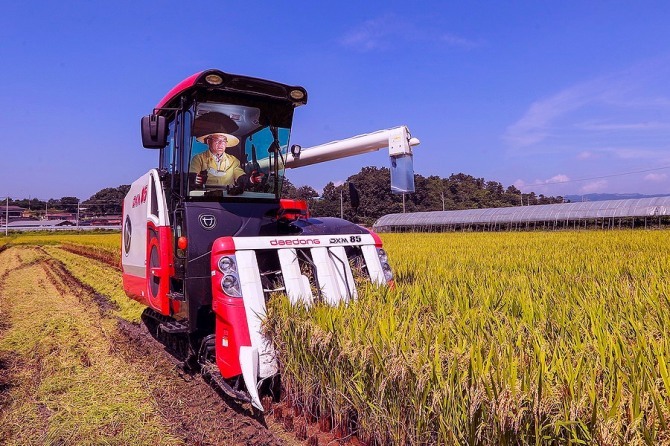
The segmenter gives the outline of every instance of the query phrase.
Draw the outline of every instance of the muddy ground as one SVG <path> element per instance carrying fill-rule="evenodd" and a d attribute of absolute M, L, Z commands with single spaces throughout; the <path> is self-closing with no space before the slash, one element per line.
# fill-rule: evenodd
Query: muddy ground
<path fill-rule="evenodd" d="M 246 404 L 242 405 L 213 388 L 199 374 L 183 372 L 179 361 L 165 350 L 163 346 L 150 335 L 144 324 L 134 324 L 111 315 L 116 304 L 79 282 L 60 262 L 45 254 L 32 262 L 40 265 L 44 275 L 40 280 L 48 281 L 61 293 L 68 292 L 77 295 L 88 294 L 97 307 L 101 318 L 111 318 L 116 320 L 116 330 L 111 336 L 110 354 L 123 358 L 126 363 L 146 372 L 146 378 L 166 429 L 170 434 L 183 440 L 184 444 L 201 446 L 210 445 L 247 445 L 266 446 L 304 444 L 283 429 L 270 413 L 263 415 Z M 0 355 L 0 409 L 4 406 L 10 393 L 13 368 L 21 366 L 7 353 Z M 13 247 L 0 255 L 0 262 L 9 255 L 20 260 L 23 252 L 29 248 Z M 0 335 L 9 328 L 6 322 L 0 321 Z M 4 297 L 3 281 L 0 277 L 0 298 Z M 3 276 L 11 273 L 12 269 L 5 269 Z"/>

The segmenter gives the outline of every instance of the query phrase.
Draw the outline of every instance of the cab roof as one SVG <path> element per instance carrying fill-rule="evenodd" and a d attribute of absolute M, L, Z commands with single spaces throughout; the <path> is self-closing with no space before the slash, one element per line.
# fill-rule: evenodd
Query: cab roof
<path fill-rule="evenodd" d="M 262 96 L 291 103 L 296 107 L 307 103 L 307 91 L 301 86 L 291 86 L 263 79 L 227 73 L 214 69 L 209 69 L 192 75 L 182 81 L 169 91 L 157 105 L 154 111 L 160 114 L 160 109 L 174 107 L 180 105 L 175 101 L 186 92 L 198 90 L 212 90 Z"/>

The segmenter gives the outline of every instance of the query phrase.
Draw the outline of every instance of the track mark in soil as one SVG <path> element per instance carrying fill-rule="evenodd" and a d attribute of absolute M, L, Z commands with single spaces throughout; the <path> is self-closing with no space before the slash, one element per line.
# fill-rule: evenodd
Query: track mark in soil
<path fill-rule="evenodd" d="M 50 256 L 42 262 L 41 265 L 47 276 L 53 285 L 58 289 L 59 293 L 63 293 L 69 291 L 75 295 L 80 296 L 82 291 L 91 297 L 95 303 L 101 315 L 109 315 L 113 311 L 119 310 L 119 306 L 108 297 L 99 293 L 92 287 L 82 282 L 71 274 L 62 262 Z"/>
<path fill-rule="evenodd" d="M 9 392 L 12 386 L 12 374 L 11 372 L 13 364 L 12 359 L 12 355 L 8 352 L 4 352 L 0 351 L 0 413 L 9 403 Z M 6 317 L 6 310 L 2 307 L 3 301 L 0 299 L 0 337 L 2 337 L 5 331 L 9 329 L 10 325 Z M 0 298 L 3 294 L 7 278 L 13 268 L 9 268 L 0 278 Z M 7 244 L 0 247 L 0 253 L 6 250 L 10 245 Z"/>
<path fill-rule="evenodd" d="M 146 381 L 150 383 L 158 411 L 165 420 L 173 434 L 183 439 L 186 444 L 202 446 L 225 445 L 271 446 L 304 444 L 304 434 L 297 439 L 294 432 L 286 432 L 283 419 L 273 420 L 274 407 L 266 412 L 265 419 L 254 415 L 250 410 L 208 384 L 200 375 L 186 372 L 181 367 L 182 363 L 151 335 L 144 324 L 134 324 L 113 315 L 112 311 L 118 309 L 117 304 L 88 285 L 78 280 L 62 262 L 52 257 L 40 247 L 30 248 L 39 252 L 39 256 L 6 272 L 3 276 L 12 271 L 29 267 L 38 263 L 45 273 L 46 278 L 59 292 L 78 296 L 82 303 L 94 303 L 100 316 L 117 320 L 117 331 L 110 334 L 110 354 L 123 357 L 126 361 L 146 371 Z M 0 357 L 0 376 L 7 376 L 0 380 L 0 409 L 12 385 L 11 378 L 1 367 L 11 371 L 11 362 L 6 358 Z M 329 434 L 317 441 L 317 436 L 312 434 L 307 442 L 316 440 L 315 444 L 325 444 L 333 439 Z M 300 416 L 295 418 L 294 423 L 298 430 L 306 430 Z M 0 291 L 4 279 L 0 276 Z M 82 364 L 89 359 L 82 356 Z"/>
<path fill-rule="evenodd" d="M 42 260 L 41 266 L 50 281 L 58 290 L 78 296 L 85 294 L 91 297 L 101 316 L 117 320 L 117 330 L 110 334 L 110 354 L 123 357 L 128 363 L 139 365 L 138 369 L 145 370 L 147 383 L 150 383 L 158 411 L 167 422 L 175 435 L 183 439 L 186 444 L 204 446 L 219 445 L 277 446 L 292 443 L 278 438 L 268 428 L 235 401 L 208 385 L 199 374 L 185 373 L 181 367 L 181 362 L 169 353 L 163 344 L 154 339 L 144 324 L 135 324 L 114 316 L 111 311 L 119 307 L 107 297 L 98 293 L 91 287 L 81 282 L 70 273 L 62 262 L 50 257 Z"/>
<path fill-rule="evenodd" d="M 71 253 L 88 258 L 96 260 L 121 272 L 121 268 L 118 261 L 117 261 L 112 253 L 107 253 L 99 252 L 92 250 L 80 245 L 66 244 L 62 244 L 60 248 Z"/>
<path fill-rule="evenodd" d="M 186 444 L 205 445 L 228 444 L 258 446 L 279 446 L 287 443 L 279 439 L 264 425 L 236 402 L 212 388 L 197 374 L 192 374 L 182 371 L 179 361 L 164 350 L 164 346 L 153 338 L 144 325 L 134 324 L 119 319 L 118 331 L 112 341 L 117 354 L 122 355 L 128 362 L 137 364 L 152 363 L 151 367 L 146 367 L 148 380 L 164 384 L 155 387 L 153 393 L 163 416 L 173 426 L 175 434 L 183 438 Z"/>
<path fill-rule="evenodd" d="M 13 387 L 11 370 L 13 365 L 11 355 L 0 351 L 0 412 L 9 404 L 9 394 L 11 387 Z"/>

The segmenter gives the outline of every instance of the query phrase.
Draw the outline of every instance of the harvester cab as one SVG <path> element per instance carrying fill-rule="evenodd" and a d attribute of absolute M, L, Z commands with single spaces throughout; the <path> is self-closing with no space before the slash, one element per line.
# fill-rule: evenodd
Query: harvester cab
<path fill-rule="evenodd" d="M 142 318 L 157 336 L 168 337 L 181 346 L 186 363 L 199 368 L 226 392 L 262 410 L 260 393 L 278 372 L 273 348 L 260 332 L 267 301 L 273 293 L 285 293 L 291 301 L 312 305 L 319 302 L 335 305 L 357 298 L 356 282 L 363 279 L 383 286 L 392 282 L 393 275 L 379 237 L 365 228 L 338 218 L 311 218 L 305 201 L 280 199 L 284 170 L 388 147 L 394 167 L 411 165 L 411 146 L 419 143 L 404 126 L 305 149 L 288 145 L 294 110 L 308 101 L 305 88 L 208 69 L 189 77 L 173 88 L 141 122 L 143 146 L 159 150 L 159 165 L 134 182 L 124 201 L 122 260 L 124 288 L 128 296 L 148 306 Z M 407 171 L 395 175 L 407 184 Z"/>

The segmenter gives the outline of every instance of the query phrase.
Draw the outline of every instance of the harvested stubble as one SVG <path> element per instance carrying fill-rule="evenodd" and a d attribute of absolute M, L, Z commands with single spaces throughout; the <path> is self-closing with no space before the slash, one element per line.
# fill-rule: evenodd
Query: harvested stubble
<path fill-rule="evenodd" d="M 360 439 L 377 444 L 670 444 L 670 376 L 668 372 L 670 311 L 670 260 L 668 256 L 668 231 L 599 232 L 388 235 L 383 237 L 396 274 L 396 289 L 364 289 L 356 303 L 336 308 L 320 306 L 307 310 L 278 297 L 271 302 L 265 328 L 280 353 L 283 380 L 293 399 L 333 415 L 334 425 L 356 431 Z"/>
<path fill-rule="evenodd" d="M 0 357 L 12 358 L 7 387 L 0 389 L 0 396 L 8 396 L 0 409 L 0 445 L 171 445 L 184 444 L 181 440 L 170 433 L 146 382 L 146 369 L 127 363 L 126 358 L 113 354 L 114 345 L 112 335 L 116 329 L 116 320 L 100 317 L 90 294 L 73 287 L 58 274 L 53 274 L 53 264 L 42 249 L 23 247 L 0 254 L 0 322 L 5 324 L 0 333 Z"/>
<path fill-rule="evenodd" d="M 116 268 L 120 268 L 121 256 L 121 245 L 120 247 L 121 236 L 118 232 L 108 233 L 65 232 L 65 233 L 34 232 L 30 233 L 14 234 L 6 238 L 0 239 L 0 247 L 4 244 L 19 245 L 36 245 L 40 246 L 55 245 L 60 245 L 72 252 L 93 258 Z"/>

